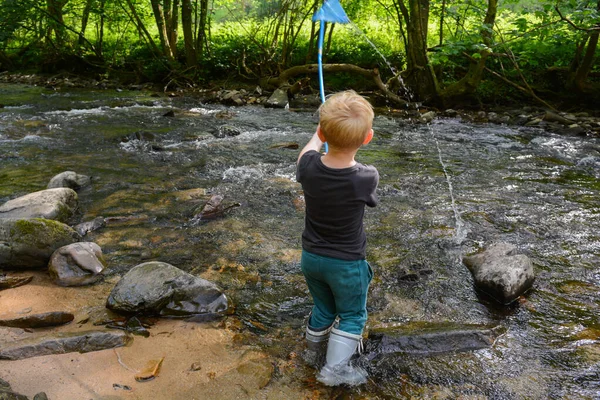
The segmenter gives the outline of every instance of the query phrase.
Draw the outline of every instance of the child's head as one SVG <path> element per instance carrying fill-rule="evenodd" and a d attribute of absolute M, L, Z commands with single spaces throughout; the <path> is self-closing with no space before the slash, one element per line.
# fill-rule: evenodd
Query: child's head
<path fill-rule="evenodd" d="M 369 102 L 352 90 L 337 93 L 329 97 L 319 108 L 320 116 L 320 125 L 321 133 L 331 147 L 339 149 L 358 149 L 365 141 L 371 132 L 374 115 L 373 108 Z"/>

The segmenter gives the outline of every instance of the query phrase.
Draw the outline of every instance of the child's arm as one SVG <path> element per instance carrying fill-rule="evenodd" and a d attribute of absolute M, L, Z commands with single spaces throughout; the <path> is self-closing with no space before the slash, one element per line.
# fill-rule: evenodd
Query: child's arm
<path fill-rule="evenodd" d="M 321 148 L 324 142 L 320 139 L 319 135 L 320 127 L 317 127 L 317 130 L 313 136 L 301 151 L 298 157 L 297 162 L 298 162 L 305 153 L 311 150 L 320 151 Z"/>

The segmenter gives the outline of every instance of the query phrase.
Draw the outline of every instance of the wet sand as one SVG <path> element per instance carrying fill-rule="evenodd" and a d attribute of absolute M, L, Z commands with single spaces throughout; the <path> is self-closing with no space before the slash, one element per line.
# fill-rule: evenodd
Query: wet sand
<path fill-rule="evenodd" d="M 45 392 L 50 400 L 89 399 L 281 399 L 301 399 L 314 397 L 314 388 L 304 387 L 291 379 L 273 379 L 274 371 L 285 372 L 280 360 L 273 359 L 256 347 L 243 344 L 236 324 L 230 324 L 227 320 L 204 323 L 194 323 L 171 319 L 160 319 L 149 329 L 151 337 L 134 336 L 130 346 L 81 354 L 77 353 L 42 356 L 13 361 L 0 360 L 0 377 L 10 383 L 13 391 L 31 397 L 40 392 Z M 0 343 L 6 343 L 35 335 L 78 330 L 105 329 L 101 326 L 93 326 L 93 320 L 106 317 L 104 303 L 118 276 L 95 286 L 70 288 L 55 286 L 44 272 L 27 272 L 14 275 L 34 275 L 33 281 L 25 286 L 0 291 L 0 317 L 7 318 L 53 311 L 67 311 L 75 314 L 75 321 L 62 327 L 28 330 L 0 327 Z M 157 377 L 147 382 L 137 382 L 134 377 L 137 371 L 143 370 L 151 360 L 158 360 L 163 357 L 163 362 Z"/>

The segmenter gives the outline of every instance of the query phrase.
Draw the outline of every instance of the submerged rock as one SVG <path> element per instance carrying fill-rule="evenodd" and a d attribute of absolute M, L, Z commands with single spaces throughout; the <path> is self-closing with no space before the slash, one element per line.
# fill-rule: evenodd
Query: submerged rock
<path fill-rule="evenodd" d="M 70 322 L 74 319 L 74 315 L 72 313 L 64 312 L 47 312 L 47 313 L 28 315 L 23 317 L 7 319 L 0 319 L 0 326 L 12 327 L 25 329 L 30 328 L 39 328 L 63 325 Z"/>
<path fill-rule="evenodd" d="M 270 146 L 269 149 L 276 149 L 280 148 L 289 149 L 297 149 L 299 148 L 299 144 L 295 142 L 285 142 L 283 143 L 277 143 Z"/>
<path fill-rule="evenodd" d="M 192 222 L 197 222 L 209 220 L 219 217 L 223 216 L 225 213 L 233 208 L 241 206 L 241 204 L 237 203 L 227 206 L 223 204 L 224 197 L 220 195 L 213 195 L 203 206 L 197 209 L 194 213 L 194 217 L 192 218 Z"/>
<path fill-rule="evenodd" d="M 74 228 L 80 236 L 84 237 L 87 233 L 92 232 L 106 226 L 105 218 L 101 217 L 98 217 L 93 220 L 77 224 Z"/>
<path fill-rule="evenodd" d="M 120 331 L 84 331 L 80 332 L 59 333 L 51 335 L 36 337 L 14 342 L 12 342 L 0 349 L 0 359 L 11 360 L 17 360 L 46 355 L 57 354 L 63 354 L 73 352 L 85 353 L 89 352 L 121 347 L 126 345 L 130 342 L 131 338 L 126 332 Z"/>
<path fill-rule="evenodd" d="M 48 184 L 47 189 L 64 187 L 65 188 L 70 188 L 74 190 L 78 190 L 85 187 L 89 186 L 91 183 L 91 179 L 89 176 L 77 174 L 76 172 L 70 171 L 65 171 L 53 177 Z"/>
<path fill-rule="evenodd" d="M 67 188 L 54 188 L 31 193 L 8 201 L 0 207 L 0 218 L 41 218 L 66 222 L 72 217 L 78 205 L 78 198 L 76 193 L 73 189 Z"/>
<path fill-rule="evenodd" d="M 107 307 L 112 310 L 128 313 L 140 313 L 145 315 L 178 316 L 182 317 L 208 313 L 217 313 L 227 309 L 227 298 L 214 283 L 187 273 L 167 263 L 156 261 L 152 261 L 135 266 L 120 280 L 110 294 L 107 300 Z"/>
<path fill-rule="evenodd" d="M 463 262 L 471 272 L 474 278 L 476 287 L 496 300 L 503 304 L 509 304 L 519 297 L 532 287 L 535 277 L 531 260 L 525 254 L 516 254 L 516 246 L 508 243 L 498 242 L 491 245 L 481 253 L 464 257 Z"/>
<path fill-rule="evenodd" d="M 49 273 L 55 283 L 61 286 L 81 286 L 91 284 L 97 282 L 102 279 L 101 273 L 105 267 L 105 263 L 101 249 L 96 243 L 90 242 L 80 242 L 64 246 L 55 251 L 51 257 L 48 267 Z"/>
<path fill-rule="evenodd" d="M 122 137 L 120 141 L 125 143 L 128 142 L 135 140 L 146 142 L 151 142 L 155 140 L 156 140 L 156 136 L 154 133 L 143 131 L 139 131 L 132 133 Z"/>
<path fill-rule="evenodd" d="M 212 134 L 217 138 L 221 138 L 237 136 L 241 134 L 242 133 L 240 129 L 236 127 L 229 125 L 222 125 Z"/>
<path fill-rule="evenodd" d="M 38 218 L 30 219 L 18 219 L 0 218 L 0 268 L 16 269 L 39 268 L 46 267 L 51 256 L 57 248 L 76 242 L 80 236 L 67 225 L 57 221 Z"/>
<path fill-rule="evenodd" d="M 498 336 L 506 331 L 502 326 L 465 325 L 454 323 L 427 323 L 419 322 L 391 328 L 373 329 L 369 331 L 369 337 L 366 347 L 366 356 L 371 359 L 383 354 L 400 353 L 422 354 L 426 355 L 452 352 L 471 351 L 490 347 Z"/>

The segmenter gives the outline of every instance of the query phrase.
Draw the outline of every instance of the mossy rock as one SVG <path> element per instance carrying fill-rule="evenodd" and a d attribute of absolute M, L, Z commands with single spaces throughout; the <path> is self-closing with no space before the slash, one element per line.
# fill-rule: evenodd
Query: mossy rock
<path fill-rule="evenodd" d="M 46 267 L 51 256 L 57 248 L 79 241 L 79 235 L 69 226 L 57 221 L 38 218 L 28 219 L 0 218 L 0 268 L 15 269 L 42 268 Z"/>

